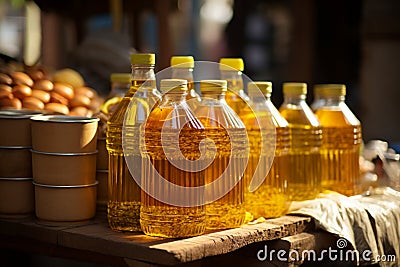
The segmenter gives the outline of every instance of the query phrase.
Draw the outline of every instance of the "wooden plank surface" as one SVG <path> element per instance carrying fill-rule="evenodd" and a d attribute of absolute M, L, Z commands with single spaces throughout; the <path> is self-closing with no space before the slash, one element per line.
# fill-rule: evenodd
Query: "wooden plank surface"
<path fill-rule="evenodd" d="M 249 244 L 258 242 L 278 239 L 299 234 L 312 227 L 311 218 L 306 217 L 290 216 L 267 220 L 264 222 L 252 225 L 246 225 L 239 228 L 209 233 L 196 237 L 181 239 L 169 239 L 146 236 L 140 233 L 123 233 L 111 231 L 108 227 L 103 213 L 88 225 L 68 227 L 50 227 L 37 224 L 34 220 L 16 221 L 0 221 L 0 235 L 28 238 L 42 242 L 46 242 L 57 246 L 107 255 L 124 258 L 128 262 L 132 260 L 150 264 L 171 265 L 182 263 L 194 262 L 205 258 L 233 252 Z"/>
<path fill-rule="evenodd" d="M 322 261 L 308 261 L 307 252 L 303 261 L 303 252 L 313 250 L 317 253 L 317 257 L 320 255 L 322 250 L 327 250 L 329 247 L 334 248 L 339 237 L 324 231 L 312 231 L 310 232 L 305 232 L 274 240 L 259 242 L 250 244 L 234 252 L 207 258 L 201 261 L 201 267 L 215 266 L 222 267 L 240 266 L 253 267 L 288 267 L 305 266 L 309 267 L 320 266 L 334 266 L 338 267 L 355 266 L 357 265 L 353 262 L 338 262 L 333 263 L 326 259 Z M 286 254 L 280 256 L 287 259 L 281 259 L 276 255 L 280 249 L 286 252 Z M 297 255 L 300 255 L 299 260 L 295 260 Z M 296 254 L 292 252 L 296 250 Z"/>
<path fill-rule="evenodd" d="M 28 218 L 20 220 L 7 220 L 3 221 L 0 218 L 0 234 L 3 234 L 13 236 L 17 236 L 34 239 L 35 240 L 52 244 L 57 244 L 58 238 L 58 231 L 69 228 L 68 226 L 47 227 L 38 225 L 33 217 L 32 218 Z"/>

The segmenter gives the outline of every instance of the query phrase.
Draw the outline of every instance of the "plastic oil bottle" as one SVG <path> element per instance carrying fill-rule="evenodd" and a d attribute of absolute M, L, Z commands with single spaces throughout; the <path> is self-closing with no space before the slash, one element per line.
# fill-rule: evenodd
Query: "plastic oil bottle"
<path fill-rule="evenodd" d="M 206 199 L 216 200 L 206 205 L 206 227 L 209 229 L 224 229 L 238 227 L 243 224 L 246 216 L 244 204 L 244 179 L 242 179 L 245 168 L 246 159 L 248 155 L 248 146 L 245 126 L 236 113 L 227 104 L 225 100 L 225 94 L 227 90 L 227 82 L 224 80 L 202 80 L 200 83 L 200 89 L 202 96 L 202 100 L 201 104 L 195 111 L 195 115 L 203 124 L 206 130 L 206 137 L 214 142 L 216 149 L 214 160 L 205 170 L 206 188 Z M 218 179 L 224 183 L 212 183 Z M 227 176 L 222 176 L 224 172 Z"/>
<path fill-rule="evenodd" d="M 194 85 L 193 71 L 194 67 L 194 58 L 191 56 L 172 56 L 170 62 L 172 70 L 171 78 L 176 79 L 183 79 L 187 80 L 188 84 L 187 102 L 190 107 L 194 110 L 199 104 L 201 100 L 200 96 L 196 91 Z"/>
<path fill-rule="evenodd" d="M 247 104 L 246 101 L 249 101 L 249 97 L 245 92 L 243 82 L 242 73 L 244 69 L 244 63 L 242 58 L 221 58 L 219 64 L 220 72 L 222 80 L 227 80 L 228 84 L 227 86 L 228 90 L 225 97 L 227 103 L 237 114 L 241 114 L 240 113 Z"/>
<path fill-rule="evenodd" d="M 246 211 L 251 213 L 254 218 L 265 217 L 265 218 L 278 217 L 284 215 L 287 211 L 290 204 L 289 196 L 287 191 L 288 175 L 289 166 L 287 158 L 289 154 L 290 145 L 289 124 L 280 114 L 270 99 L 272 91 L 272 82 L 249 82 L 247 87 L 249 96 L 253 104 L 252 109 L 248 106 L 240 113 L 240 117 L 246 126 L 247 134 L 249 139 L 250 149 L 249 161 L 246 170 L 244 178 L 245 182 L 245 201 Z M 264 182 L 255 190 L 249 187 L 252 179 L 257 179 L 265 178 Z M 260 175 L 265 173 L 266 177 L 252 177 L 255 175 Z M 263 170 L 258 174 L 256 171 L 257 166 Z M 262 148 L 262 141 L 266 147 Z"/>
<path fill-rule="evenodd" d="M 108 197 L 106 192 L 108 191 L 108 154 L 106 146 L 106 142 L 107 122 L 116 108 L 130 88 L 131 84 L 131 73 L 112 73 L 110 77 L 111 86 L 111 90 L 110 92 L 101 106 L 99 111 L 93 116 L 99 118 L 98 129 L 97 151 L 98 149 L 96 166 L 97 170 L 96 174 L 96 178 L 99 182 L 98 187 L 98 191 L 104 192 L 106 194 L 99 194 L 97 204 L 97 209 L 103 211 L 107 210 Z"/>
<path fill-rule="evenodd" d="M 319 121 L 305 101 L 307 92 L 307 85 L 304 83 L 283 83 L 284 101 L 279 110 L 282 116 L 286 119 L 289 124 L 291 143 L 288 159 L 289 172 L 288 175 L 288 189 L 292 200 L 298 201 L 310 199 L 314 199 L 321 190 L 321 153 L 322 131 Z"/>
<path fill-rule="evenodd" d="M 160 99 L 160 95 L 156 88 L 156 83 L 154 70 L 155 60 L 155 54 L 131 54 L 132 74 L 132 84 L 129 90 L 118 105 L 116 109 L 107 123 L 107 131 L 106 144 L 109 156 L 108 195 L 108 203 L 107 212 L 108 222 L 111 229 L 121 231 L 140 231 L 139 213 L 140 209 L 140 188 L 133 178 L 128 168 L 124 154 L 122 143 L 122 132 L 124 123 L 124 119 L 131 101 L 133 101 L 133 107 L 129 111 L 127 122 L 125 126 L 131 137 L 129 141 L 131 147 L 128 149 L 130 159 L 136 162 L 135 166 L 140 169 L 134 172 L 140 174 L 141 162 L 141 157 L 139 149 L 139 127 L 145 120 L 150 112 L 150 107 Z"/>
<path fill-rule="evenodd" d="M 333 190 L 348 196 L 361 193 L 360 170 L 359 165 L 360 147 L 362 142 L 360 122 L 345 103 L 346 87 L 341 84 L 325 84 L 316 86 L 321 90 L 322 95 L 326 102 L 316 110 L 316 114 L 321 124 L 323 131 L 322 145 L 325 150 L 322 160 L 322 187 L 325 189 Z"/>
<path fill-rule="evenodd" d="M 142 203 L 140 214 L 140 221 L 143 232 L 148 235 L 173 238 L 194 236 L 202 234 L 205 230 L 205 219 L 204 190 L 199 193 L 190 194 L 185 196 L 194 199 L 198 206 L 188 206 L 184 195 L 177 196 L 177 189 L 170 185 L 163 186 L 157 180 L 157 173 L 164 179 L 175 185 L 186 187 L 199 187 L 205 185 L 205 171 L 191 171 L 172 164 L 172 160 L 181 162 L 185 165 L 188 161 L 197 160 L 200 156 L 199 144 L 205 137 L 205 131 L 203 126 L 194 116 L 186 102 L 187 86 L 187 81 L 179 79 L 163 79 L 161 83 L 162 99 L 158 106 L 152 110 L 141 131 L 141 151 L 143 158 L 142 176 L 143 180 Z M 180 197 L 183 202 L 173 205 L 159 201 L 160 197 Z M 174 151 L 170 159 L 164 151 Z"/>

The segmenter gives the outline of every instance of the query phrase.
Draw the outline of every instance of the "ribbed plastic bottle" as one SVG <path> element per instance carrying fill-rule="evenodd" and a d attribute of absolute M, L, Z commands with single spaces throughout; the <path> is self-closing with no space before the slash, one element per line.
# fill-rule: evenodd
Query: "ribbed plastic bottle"
<path fill-rule="evenodd" d="M 240 113 L 247 104 L 246 101 L 249 101 L 249 97 L 245 92 L 243 82 L 242 73 L 244 69 L 244 64 L 243 59 L 239 58 L 221 58 L 219 63 L 220 73 L 222 80 L 227 80 L 228 85 L 227 86 L 228 90 L 226 93 L 225 98 L 228 105 L 238 114 Z"/>
<path fill-rule="evenodd" d="M 183 79 L 187 80 L 188 84 L 188 91 L 187 95 L 188 105 L 194 110 L 199 104 L 201 100 L 200 96 L 196 91 L 194 85 L 193 71 L 194 67 L 194 58 L 191 56 L 172 56 L 170 62 L 172 70 L 171 78 L 176 79 Z"/>
<path fill-rule="evenodd" d="M 197 206 L 187 206 L 187 201 L 183 195 L 177 197 L 177 190 L 170 185 L 163 187 L 157 180 L 157 173 L 164 179 L 175 185 L 186 187 L 199 187 L 205 185 L 205 171 L 189 171 L 173 165 L 171 161 L 184 162 L 198 159 L 200 155 L 199 144 L 205 137 L 205 130 L 203 126 L 194 116 L 186 102 L 187 86 L 187 81 L 178 79 L 163 79 L 161 83 L 162 99 L 158 106 L 152 110 L 141 131 L 141 151 L 143 158 L 142 176 L 143 180 L 142 203 L 140 214 L 140 221 L 143 232 L 148 235 L 173 238 L 194 236 L 202 234 L 205 230 L 205 219 L 204 190 L 199 193 L 189 193 L 191 198 L 195 198 L 194 202 L 201 204 Z M 159 200 L 160 196 L 182 199 L 183 202 L 175 205 L 170 205 Z M 174 151 L 169 159 L 164 151 Z M 151 191 L 159 196 L 147 194 Z"/>
<path fill-rule="evenodd" d="M 319 85 L 315 85 L 313 90 L 314 94 L 314 99 L 310 107 L 311 107 L 312 111 L 314 112 L 320 107 L 325 104 L 325 99 L 322 94 L 322 87 Z"/>
<path fill-rule="evenodd" d="M 279 109 L 282 116 L 286 119 L 289 124 L 291 143 L 288 159 L 289 172 L 288 175 L 288 187 L 291 200 L 300 201 L 310 199 L 314 199 L 321 190 L 321 155 L 322 131 L 319 121 L 305 101 L 307 92 L 307 85 L 304 83 L 283 83 L 284 102 Z"/>
<path fill-rule="evenodd" d="M 243 224 L 246 216 L 244 204 L 244 179 L 242 179 L 245 168 L 245 160 L 248 155 L 248 146 L 245 126 L 236 113 L 227 104 L 225 100 L 225 94 L 227 90 L 227 82 L 224 80 L 202 80 L 200 83 L 200 89 L 202 96 L 202 100 L 201 104 L 195 111 L 195 115 L 202 123 L 206 130 L 206 137 L 214 142 L 216 149 L 216 153 L 213 162 L 206 168 L 205 173 L 206 184 L 210 185 L 206 191 L 206 199 L 216 199 L 212 202 L 206 205 L 206 227 L 209 229 L 224 229 L 238 227 Z M 220 177 L 223 184 L 214 183 L 211 187 L 212 182 L 216 181 Z M 217 200 L 216 195 L 221 196 Z M 225 172 L 226 176 L 221 176 Z"/>
<path fill-rule="evenodd" d="M 240 117 L 245 125 L 249 139 L 250 149 L 249 161 L 245 174 L 245 201 L 246 211 L 251 213 L 254 218 L 265 217 L 265 218 L 278 217 L 284 215 L 287 211 L 290 204 L 289 196 L 287 191 L 288 173 L 289 168 L 287 159 L 290 147 L 289 123 L 282 117 L 270 99 L 272 91 L 272 82 L 249 82 L 247 87 L 249 96 L 253 105 L 251 109 L 249 105 L 240 113 Z M 252 179 L 259 180 L 264 177 L 252 177 L 262 173 L 266 174 L 264 182 L 254 191 L 250 187 Z M 264 169 L 260 172 L 256 172 L 257 166 Z M 271 145 L 275 141 L 275 146 Z M 261 142 L 264 142 L 264 148 Z"/>
<path fill-rule="evenodd" d="M 318 85 L 326 102 L 316 110 L 316 114 L 321 124 L 323 131 L 323 135 L 322 144 L 325 152 L 322 159 L 322 187 L 325 189 L 333 190 L 348 196 L 361 193 L 360 171 L 359 164 L 360 148 L 362 141 L 361 125 L 360 122 L 345 103 L 346 87 L 341 84 L 326 84 L 322 85 Z"/>
<path fill-rule="evenodd" d="M 155 54 L 131 54 L 132 74 L 132 85 L 115 110 L 107 123 L 107 131 L 106 144 L 109 156 L 108 197 L 108 203 L 107 212 L 108 222 L 111 229 L 121 231 L 140 231 L 139 213 L 140 209 L 140 188 L 133 178 L 128 168 L 124 154 L 122 140 L 122 133 L 125 115 L 127 116 L 125 128 L 127 132 L 129 146 L 126 151 L 139 170 L 134 173 L 140 174 L 141 162 L 141 157 L 139 147 L 139 129 L 141 125 L 145 120 L 150 112 L 150 107 L 154 105 L 161 97 L 156 88 L 156 83 L 154 70 L 155 60 Z M 134 101 L 131 109 L 127 110 L 132 100 Z"/>

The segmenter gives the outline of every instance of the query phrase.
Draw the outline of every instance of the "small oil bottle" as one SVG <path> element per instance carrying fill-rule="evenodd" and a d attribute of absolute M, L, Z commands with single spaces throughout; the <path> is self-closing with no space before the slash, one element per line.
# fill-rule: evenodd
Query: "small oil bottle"
<path fill-rule="evenodd" d="M 269 218 L 282 216 L 286 213 L 290 204 L 289 196 L 287 191 L 288 175 L 289 166 L 287 157 L 289 153 L 290 145 L 289 127 L 288 123 L 280 114 L 271 101 L 272 86 L 272 82 L 249 82 L 247 87 L 249 96 L 252 103 L 252 109 L 248 106 L 240 113 L 240 117 L 246 126 L 250 147 L 249 161 L 245 173 L 245 201 L 246 211 L 251 213 L 254 218 L 264 217 Z M 261 180 L 260 178 L 265 178 L 264 182 L 254 191 L 250 187 L 252 179 Z M 265 172 L 266 177 L 252 177 Z M 265 147 L 266 148 L 262 148 L 262 141 Z"/>
<path fill-rule="evenodd" d="M 222 80 L 227 80 L 227 90 L 225 98 L 228 105 L 238 114 L 240 113 L 247 104 L 246 101 L 249 101 L 249 97 L 245 92 L 243 82 L 242 73 L 244 69 L 244 63 L 242 58 L 221 58 L 219 64 L 220 72 Z"/>
<path fill-rule="evenodd" d="M 307 85 L 304 83 L 283 83 L 284 101 L 279 110 L 282 116 L 286 119 L 289 124 L 291 144 L 287 163 L 289 167 L 288 180 L 288 187 L 291 200 L 300 201 L 310 199 L 314 199 L 321 190 L 321 153 L 322 131 L 319 121 L 305 101 L 307 92 Z"/>
<path fill-rule="evenodd" d="M 125 114 L 127 118 L 125 125 L 125 129 L 129 132 L 131 139 L 126 141 L 131 144 L 127 150 L 130 160 L 135 161 L 136 168 L 141 168 L 141 157 L 139 149 L 139 129 L 141 125 L 145 120 L 150 112 L 150 107 L 154 105 L 161 97 L 156 88 L 156 83 L 154 70 L 155 60 L 155 54 L 131 54 L 132 74 L 132 84 L 129 90 L 118 105 L 107 123 L 107 131 L 106 142 L 109 158 L 108 191 L 108 199 L 107 216 L 109 225 L 111 229 L 119 231 L 140 231 L 139 213 L 140 209 L 140 188 L 135 181 L 140 179 L 140 177 L 133 178 L 128 168 L 124 154 L 122 138 Z M 133 108 L 127 109 L 133 100 Z M 141 174 L 140 170 L 135 173 Z"/>
<path fill-rule="evenodd" d="M 97 151 L 98 149 L 96 166 L 97 170 L 96 174 L 96 178 L 99 183 L 98 186 L 98 194 L 97 209 L 103 211 L 107 210 L 108 174 L 108 154 L 106 146 L 106 142 L 107 122 L 116 108 L 130 88 L 131 84 L 131 73 L 112 73 L 110 77 L 111 85 L 111 90 L 106 99 L 100 107 L 100 110 L 93 117 L 99 118 L 98 129 Z"/>
<path fill-rule="evenodd" d="M 204 190 L 197 193 L 185 191 L 184 195 L 179 195 L 176 186 L 187 187 L 200 187 L 205 185 L 205 171 L 186 170 L 173 164 L 172 161 L 183 163 L 186 167 L 189 162 L 200 158 L 200 143 L 205 137 L 205 130 L 203 126 L 194 116 L 186 102 L 187 86 L 187 81 L 178 79 L 162 79 L 161 83 L 162 99 L 158 106 L 153 109 L 141 130 L 141 153 L 143 157 L 142 168 L 142 204 L 140 212 L 140 221 L 143 232 L 148 235 L 172 238 L 195 236 L 202 234 L 205 230 L 205 219 Z M 183 202 L 173 205 L 159 200 L 163 198 L 178 198 Z M 164 186 L 157 178 L 161 177 L 171 183 Z M 200 205 L 194 206 L 187 206 L 189 198 Z M 165 151 L 174 151 L 169 159 Z"/>
<path fill-rule="evenodd" d="M 323 105 L 316 110 L 316 114 L 322 126 L 323 132 L 322 144 L 325 152 L 322 159 L 322 188 L 332 190 L 350 196 L 356 194 L 361 193 L 360 170 L 359 165 L 360 148 L 362 141 L 361 126 L 360 122 L 345 103 L 346 87 L 342 84 L 323 84 L 317 86 L 325 100 Z"/>
<path fill-rule="evenodd" d="M 244 204 L 244 179 L 242 179 L 245 168 L 245 164 L 248 153 L 248 146 L 245 126 L 238 116 L 227 104 L 225 100 L 225 94 L 227 90 L 227 82 L 224 80 L 202 80 L 200 83 L 200 89 L 202 96 L 202 100 L 201 104 L 195 111 L 195 115 L 202 123 L 206 130 L 206 137 L 214 142 L 216 149 L 214 160 L 205 170 L 206 188 L 206 200 L 215 200 L 206 205 L 206 227 L 209 229 L 224 229 L 238 227 L 243 224 L 246 216 Z"/>
<path fill-rule="evenodd" d="M 170 62 L 172 70 L 171 78 L 176 79 L 183 79 L 187 80 L 188 84 L 188 91 L 187 95 L 188 105 L 194 110 L 199 104 L 201 100 L 200 96 L 196 91 L 194 85 L 193 71 L 194 67 L 194 58 L 191 56 L 172 56 Z"/>

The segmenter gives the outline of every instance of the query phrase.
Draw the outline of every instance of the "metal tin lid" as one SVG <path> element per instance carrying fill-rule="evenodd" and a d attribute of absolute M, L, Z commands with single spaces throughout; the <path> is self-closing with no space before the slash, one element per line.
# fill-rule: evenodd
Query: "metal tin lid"
<path fill-rule="evenodd" d="M 40 115 L 43 113 L 41 111 L 27 110 L 1 110 L 0 113 L 0 118 L 3 119 L 28 119 L 33 116 Z"/>
<path fill-rule="evenodd" d="M 26 181 L 33 180 L 33 178 L 31 177 L 26 177 L 10 178 L 0 177 L 0 181 Z"/>
<path fill-rule="evenodd" d="M 99 182 L 97 181 L 95 181 L 95 183 L 84 185 L 51 185 L 41 184 L 34 182 L 33 181 L 33 185 L 40 187 L 51 188 L 62 189 L 66 189 L 83 188 L 97 186 Z"/>
<path fill-rule="evenodd" d="M 98 150 L 97 150 L 93 152 L 89 152 L 73 153 L 64 153 L 46 152 L 38 151 L 31 149 L 31 152 L 37 154 L 47 155 L 58 156 L 78 156 L 93 155 L 98 153 Z"/>
<path fill-rule="evenodd" d="M 0 146 L 0 149 L 11 149 L 9 150 L 18 149 L 31 149 L 31 146 Z"/>
<path fill-rule="evenodd" d="M 67 123 L 87 123 L 99 121 L 99 118 L 91 118 L 79 116 L 56 115 L 35 115 L 37 116 L 33 116 L 30 118 L 32 121 L 43 122 L 48 122 Z"/>

